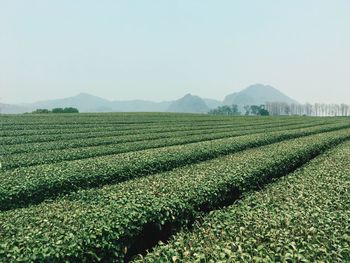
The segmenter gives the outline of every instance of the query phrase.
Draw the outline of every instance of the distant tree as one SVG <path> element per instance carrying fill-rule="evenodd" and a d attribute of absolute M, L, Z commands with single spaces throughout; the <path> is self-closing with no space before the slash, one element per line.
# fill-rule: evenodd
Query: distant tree
<path fill-rule="evenodd" d="M 64 108 L 56 108 L 52 109 L 52 113 L 79 113 L 79 110 L 77 108 L 71 107 L 68 107 Z"/>
<path fill-rule="evenodd" d="M 261 105 L 259 106 L 255 105 L 251 105 L 250 107 L 251 109 L 251 113 L 254 115 L 264 116 L 268 116 L 269 114 L 269 112 L 266 108 L 265 110 L 265 105 Z"/>
<path fill-rule="evenodd" d="M 245 115 L 250 115 L 251 113 L 251 106 L 247 105 L 246 105 L 243 107 L 245 111 Z"/>
<path fill-rule="evenodd" d="M 208 114 L 213 115 L 220 115 L 219 112 L 219 110 L 217 109 L 211 109 L 208 113 Z"/>
<path fill-rule="evenodd" d="M 332 104 L 318 103 L 312 104 L 308 103 L 304 104 L 289 104 L 277 102 L 266 102 L 266 108 L 271 115 L 288 115 L 311 116 L 349 116 L 350 114 L 349 109 L 350 111 L 350 106 L 345 104 Z"/>
<path fill-rule="evenodd" d="M 67 107 L 63 109 L 63 112 L 66 113 L 79 113 L 79 110 L 77 108 L 71 107 Z"/>
<path fill-rule="evenodd" d="M 269 116 L 269 111 L 263 108 L 260 108 L 259 110 L 259 114 L 257 115 L 264 116 Z"/>
<path fill-rule="evenodd" d="M 231 115 L 232 111 L 231 113 L 231 109 L 230 106 L 226 105 L 219 107 L 218 110 L 221 116 L 222 115 Z"/>
<path fill-rule="evenodd" d="M 31 112 L 34 114 L 47 114 L 51 112 L 47 109 L 37 109 Z"/>
<path fill-rule="evenodd" d="M 52 113 L 64 113 L 64 112 L 63 108 L 53 108 L 52 111 Z"/>
<path fill-rule="evenodd" d="M 270 115 L 268 110 L 267 110 L 265 105 L 259 105 L 261 106 L 255 105 L 245 105 L 244 108 L 246 112 L 245 115 L 253 115 L 266 116 Z"/>
<path fill-rule="evenodd" d="M 255 105 L 251 105 L 250 108 L 250 113 L 253 115 L 259 115 L 260 107 L 260 106 Z"/>
<path fill-rule="evenodd" d="M 241 115 L 240 111 L 239 113 L 238 105 L 234 104 L 231 106 L 232 115 Z"/>
<path fill-rule="evenodd" d="M 223 106 L 219 106 L 218 108 L 210 110 L 208 113 L 208 114 L 217 115 L 239 115 L 241 114 L 238 109 L 238 107 L 237 105 L 227 106 L 229 105 L 225 105 Z"/>

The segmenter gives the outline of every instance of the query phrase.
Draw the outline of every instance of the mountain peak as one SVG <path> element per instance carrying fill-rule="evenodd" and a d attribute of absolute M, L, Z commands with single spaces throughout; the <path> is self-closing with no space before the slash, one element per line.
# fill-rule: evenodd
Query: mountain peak
<path fill-rule="evenodd" d="M 177 100 L 173 101 L 170 105 L 168 109 L 169 112 L 175 112 L 194 113 L 205 113 L 209 111 L 209 108 L 204 101 L 204 100 L 197 96 L 196 96 L 189 93 L 183 97 Z"/>
<path fill-rule="evenodd" d="M 75 96 L 93 96 L 90 94 L 85 92 L 80 92 L 82 93 L 79 93 Z"/>
<path fill-rule="evenodd" d="M 190 93 L 186 93 L 188 94 L 184 94 L 186 95 L 181 98 L 186 98 L 197 97 L 193 95 Z"/>
<path fill-rule="evenodd" d="M 261 83 L 257 83 L 252 85 L 251 85 L 245 88 L 243 91 L 249 91 L 266 90 L 275 91 L 280 92 L 280 91 L 273 87 L 269 85 L 259 84 Z"/>
<path fill-rule="evenodd" d="M 257 83 L 249 86 L 240 92 L 253 93 L 261 93 L 263 92 L 269 94 L 279 94 L 282 96 L 287 97 L 287 96 L 277 89 L 272 86 L 268 85 L 261 84 Z"/>
<path fill-rule="evenodd" d="M 82 92 L 80 93 L 75 96 L 72 97 L 79 98 L 98 98 L 100 97 L 84 92 Z"/>
<path fill-rule="evenodd" d="M 258 84 L 254 84 L 249 86 L 241 91 L 226 96 L 223 103 L 225 105 L 230 105 L 234 104 L 241 105 L 259 105 L 264 104 L 268 102 L 278 102 L 293 103 L 298 104 L 298 102 L 292 99 L 275 88 L 269 85 Z"/>

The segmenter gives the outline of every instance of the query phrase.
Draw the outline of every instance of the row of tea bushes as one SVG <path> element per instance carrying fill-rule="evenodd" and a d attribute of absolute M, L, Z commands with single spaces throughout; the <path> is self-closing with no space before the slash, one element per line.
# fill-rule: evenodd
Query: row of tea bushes
<path fill-rule="evenodd" d="M 127 142 L 133 142 L 145 140 L 149 140 L 163 138 L 176 137 L 190 135 L 215 133 L 233 131 L 231 132 L 244 131 L 249 132 L 249 130 L 264 129 L 275 127 L 281 129 L 284 127 L 303 127 L 321 125 L 328 125 L 321 123 L 322 124 L 311 122 L 313 123 L 306 122 L 308 123 L 289 123 L 281 125 L 280 123 L 276 124 L 253 124 L 249 126 L 244 125 L 207 127 L 186 128 L 184 127 L 177 130 L 169 128 L 146 130 L 142 130 L 123 132 L 116 132 L 112 133 L 108 132 L 99 132 L 97 138 L 95 133 L 83 134 L 76 133 L 77 138 L 68 138 L 65 140 L 61 140 L 42 142 L 36 142 L 16 144 L 3 145 L 0 150 L 0 154 L 7 156 L 6 155 L 18 153 L 35 152 L 64 149 L 69 148 L 74 148 L 105 145 Z"/>
<path fill-rule="evenodd" d="M 299 125 L 285 125 L 281 127 L 269 127 L 265 126 L 261 128 L 260 126 L 251 128 L 240 128 L 233 131 L 232 129 L 216 129 L 211 133 L 207 130 L 203 130 L 195 132 L 183 132 L 163 134 L 152 134 L 146 133 L 139 136 L 133 136 L 115 137 L 108 140 L 102 138 L 94 139 L 95 143 L 101 142 L 99 146 L 91 146 L 77 147 L 60 149 L 43 151 L 43 147 L 39 147 L 40 151 L 35 150 L 34 145 L 26 144 L 28 152 L 19 154 L 6 155 L 1 158 L 2 162 L 2 170 L 7 170 L 19 167 L 24 167 L 43 164 L 55 163 L 65 161 L 69 161 L 108 155 L 117 154 L 127 152 L 178 145 L 198 142 L 226 138 L 251 134 L 275 131 L 299 129 L 307 127 L 311 124 Z M 81 138 L 78 143 L 82 145 L 90 142 Z M 61 143 L 56 142 L 56 148 L 66 144 L 70 141 Z M 20 145 L 14 148 L 19 148 L 24 145 Z M 109 142 L 109 144 L 104 144 Z"/>
<path fill-rule="evenodd" d="M 348 142 L 312 161 L 308 165 L 285 178 L 272 184 L 265 189 L 248 195 L 236 204 L 220 211 L 216 211 L 205 217 L 202 223 L 195 226 L 193 232 L 183 232 L 175 236 L 168 245 L 160 246 L 144 258 L 139 257 L 137 262 L 350 262 L 350 143 Z"/>
<path fill-rule="evenodd" d="M 79 160 L 19 168 L 14 170 L 4 171 L 0 173 L 0 210 L 5 210 L 43 201 L 44 200 L 84 188 L 98 187 L 106 184 L 117 183 L 131 179 L 173 169 L 182 166 L 215 158 L 222 155 L 226 155 L 253 147 L 261 146 L 288 139 L 335 130 L 343 129 L 349 125 L 340 124 L 295 130 L 263 133 L 201 142 L 146 150 Z"/>
<path fill-rule="evenodd" d="M 64 129 L 56 129 L 56 131 L 52 133 L 47 133 L 27 135 L 16 135 L 15 132 L 12 132 L 12 136 L 6 136 L 0 137 L 0 145 L 6 145 L 26 143 L 47 142 L 51 142 L 65 140 L 71 140 L 78 139 L 83 137 L 90 138 L 104 137 L 111 136 L 123 136 L 135 134 L 143 134 L 146 132 L 150 133 L 169 132 L 197 130 L 210 128 L 213 126 L 206 124 L 201 125 L 186 125 L 188 126 L 180 125 L 175 125 L 171 127 L 168 127 L 164 125 L 151 127 L 140 126 L 136 127 L 123 126 L 106 128 L 102 127 L 90 129 L 72 129 L 68 132 Z M 222 128 L 236 127 L 240 124 L 230 124 L 222 123 L 224 124 L 219 124 L 215 127 Z"/>
<path fill-rule="evenodd" d="M 253 119 L 248 121 L 246 118 L 237 118 L 233 120 L 228 118 L 227 120 L 207 121 L 203 120 L 199 121 L 194 120 L 190 122 L 171 122 L 139 123 L 127 124 L 129 123 L 106 123 L 102 124 L 94 123 L 79 123 L 79 122 L 69 125 L 61 125 L 53 123 L 47 126 L 37 126 L 30 123 L 27 125 L 21 125 L 20 129 L 16 129 L 13 127 L 4 128 L 4 124 L 0 128 L 0 137 L 7 137 L 22 136 L 55 134 L 60 133 L 60 134 L 83 133 L 92 133 L 104 131 L 114 132 L 119 131 L 138 131 L 150 129 L 174 129 L 178 130 L 182 128 L 187 129 L 198 127 L 209 128 L 219 126 L 236 126 L 243 125 L 247 126 L 255 124 L 262 125 L 270 123 L 280 124 L 287 123 L 313 122 L 318 123 L 332 123 L 340 121 L 336 119 L 329 119 L 325 120 L 321 119 L 311 119 L 307 118 L 303 119 L 297 118 L 285 119 L 281 118 L 267 119 Z"/>

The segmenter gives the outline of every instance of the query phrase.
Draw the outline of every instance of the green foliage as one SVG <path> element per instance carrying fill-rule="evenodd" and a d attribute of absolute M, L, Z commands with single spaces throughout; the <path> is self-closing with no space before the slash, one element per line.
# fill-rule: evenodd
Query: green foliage
<path fill-rule="evenodd" d="M 229 106 L 227 105 L 223 105 L 225 106 L 219 106 L 218 108 L 210 110 L 209 113 L 211 115 L 232 115 L 234 116 L 241 115 L 241 114 L 238 109 L 238 107 L 237 105 L 233 105 Z"/>
<path fill-rule="evenodd" d="M 281 123 L 253 124 L 249 126 L 243 124 L 234 128 L 225 126 L 221 129 L 217 126 L 210 129 L 206 128 L 207 129 L 173 132 L 165 132 L 153 133 L 151 129 L 148 133 L 143 133 L 135 135 L 129 135 L 114 137 L 100 138 L 102 137 L 87 139 L 77 139 L 39 143 L 24 144 L 4 145 L 0 152 L 4 154 L 3 161 L 2 170 L 7 170 L 19 167 L 34 166 L 34 165 L 55 163 L 65 161 L 79 160 L 94 157 L 102 156 L 147 149 L 192 143 L 238 136 L 276 131 L 282 131 L 288 128 L 291 130 L 317 126 L 318 122 L 299 123 L 295 124 L 291 122 L 280 127 Z"/>
<path fill-rule="evenodd" d="M 256 106 L 258 105 L 247 105 L 246 107 L 245 105 L 246 115 L 252 115 L 265 116 L 269 116 L 269 114 L 268 110 L 266 110 L 264 105 Z"/>
<path fill-rule="evenodd" d="M 330 148 L 350 138 L 349 120 L 338 118 L 261 117 L 249 116 L 230 117 L 224 116 L 158 113 L 132 113 L 84 114 L 34 114 L 11 116 L 1 116 L 0 145 L 0 220 L 0 262 L 85 262 L 108 261 L 120 262 L 139 245 L 148 242 L 150 237 L 156 237 L 166 230 L 171 232 L 192 222 L 199 215 L 232 203 L 239 195 L 257 189 L 274 180 L 289 173 Z M 174 247 L 168 250 L 162 246 L 146 259 L 152 262 L 182 260 L 177 253 L 189 256 L 191 262 L 193 253 L 175 240 Z M 214 261 L 226 261 L 233 252 L 233 259 L 238 252 L 220 243 L 227 235 L 221 232 L 227 225 L 221 226 L 217 232 L 223 239 L 213 241 L 224 249 L 210 248 L 197 253 L 198 258 L 206 259 L 206 253 L 211 250 Z M 245 222 L 257 222 L 250 230 L 254 234 L 259 225 L 273 229 L 275 223 L 267 213 L 258 219 L 257 214 L 251 214 Z M 332 240 L 342 240 L 333 244 L 338 249 L 348 237 L 340 238 L 340 230 L 333 228 L 334 236 L 329 235 Z M 267 251 L 268 246 L 254 247 L 251 239 L 241 239 L 259 251 Z M 317 202 L 299 192 L 300 200 L 310 200 L 310 207 Z M 290 236 L 299 234 L 290 230 L 281 240 L 291 241 Z M 327 205 L 337 208 L 339 199 L 334 198 Z M 341 212 L 336 215 L 347 223 L 345 213 Z M 248 206 L 253 211 L 263 201 Z M 298 255 L 300 262 L 305 255 L 298 249 Z M 341 164 L 337 163 L 333 168 L 343 171 Z M 306 211 L 298 211 L 297 216 L 306 215 Z M 254 258 L 257 262 L 260 257 L 249 251 Z M 140 235 L 150 230 L 154 231 L 147 235 Z M 284 198 L 282 192 L 275 197 Z M 335 220 L 337 227 L 343 225 Z M 294 208 L 287 212 L 293 215 Z M 337 260 L 340 253 L 334 252 Z M 203 235 L 201 242 L 207 243 Z M 283 210 L 277 207 L 275 213 Z M 327 230 L 328 225 L 320 225 Z M 289 248 L 287 242 L 283 248 Z"/>
<path fill-rule="evenodd" d="M 71 107 L 67 107 L 63 108 L 54 108 L 52 109 L 52 113 L 79 113 L 79 110 L 77 108 Z"/>
<path fill-rule="evenodd" d="M 166 262 L 176 258 L 178 262 L 217 262 L 221 261 L 234 262 L 348 262 L 350 258 L 350 170 L 349 166 L 350 158 L 350 143 L 348 142 L 312 161 L 301 169 L 277 182 L 272 184 L 262 191 L 249 194 L 238 203 L 220 211 L 215 211 L 203 219 L 203 223 L 197 224 L 192 232 L 183 232 L 174 237 L 168 245 L 158 247 L 144 259 L 138 260 L 144 262 Z"/>
<path fill-rule="evenodd" d="M 34 114 L 47 114 L 51 112 L 47 109 L 35 109 L 37 110 L 31 112 Z"/>
<path fill-rule="evenodd" d="M 341 129 L 350 127 L 350 124 L 341 123 L 294 130 L 275 131 L 235 137 L 232 137 L 182 145 L 172 146 L 166 147 L 119 154 L 104 155 L 100 157 L 90 158 L 35 166 L 19 168 L 14 170 L 4 171 L 0 174 L 0 179 L 2 183 L 0 190 L 0 210 L 13 208 L 37 202 L 79 189 L 99 186 L 111 183 L 115 183 L 163 171 L 170 170 L 176 167 L 207 160 L 253 147 L 269 144 L 284 140 L 317 133 Z M 32 154 L 28 161 L 34 160 Z"/>
<path fill-rule="evenodd" d="M 78 140 L 82 141 L 82 136 L 84 140 L 91 139 L 109 139 L 113 137 L 123 137 L 135 135 L 142 136 L 146 138 L 153 136 L 160 138 L 169 137 L 173 134 L 176 136 L 178 132 L 197 133 L 212 133 L 224 131 L 230 131 L 235 132 L 244 129 L 249 130 L 253 128 L 268 128 L 273 126 L 282 128 L 285 126 L 311 124 L 318 125 L 325 124 L 340 123 L 341 121 L 330 121 L 325 122 L 316 118 L 310 119 L 308 118 L 304 120 L 298 118 L 294 120 L 280 120 L 248 121 L 244 119 L 240 121 L 236 120 L 233 122 L 230 120 L 226 122 L 215 123 L 215 125 L 206 123 L 205 124 L 195 123 L 175 125 L 147 125 L 143 124 L 139 125 L 118 125 L 118 124 L 109 126 L 101 125 L 97 123 L 93 125 L 66 125 L 63 127 L 52 125 L 49 127 L 39 127 L 33 130 L 29 127 L 24 127 L 26 130 L 14 130 L 0 131 L 0 143 L 3 147 L 15 145 L 19 148 L 27 146 L 34 143 L 40 143 L 39 149 L 36 148 L 31 150 L 40 150 L 44 143 L 52 143 L 52 144 L 65 142 L 69 143 Z M 68 145 L 66 148 L 75 146 Z M 139 139 L 135 137 L 135 142 Z"/>
<path fill-rule="evenodd" d="M 233 105 L 231 106 L 225 105 L 223 106 L 219 106 L 218 108 L 210 110 L 207 114 L 214 115 L 237 115 L 241 115 L 241 113 L 238 108 L 238 105 Z M 269 114 L 268 110 L 266 110 L 264 105 L 256 106 L 258 105 L 246 105 L 242 107 L 245 111 L 245 115 L 250 115 L 265 116 L 269 116 Z"/>
<path fill-rule="evenodd" d="M 79 110 L 77 108 L 71 107 L 67 107 L 63 109 L 64 113 L 79 113 Z"/>
<path fill-rule="evenodd" d="M 79 110 L 77 108 L 71 107 L 67 107 L 63 108 L 53 108 L 51 111 L 47 109 L 37 109 L 34 111 L 31 112 L 34 114 L 43 114 L 56 113 L 54 114 L 61 113 L 79 113 Z"/>
<path fill-rule="evenodd" d="M 64 113 L 64 112 L 63 108 L 53 108 L 52 111 L 52 113 Z"/>
<path fill-rule="evenodd" d="M 269 110 L 267 110 L 263 108 L 262 108 L 260 109 L 259 110 L 259 114 L 257 115 L 264 116 L 269 116 L 270 115 L 268 111 Z"/>
<path fill-rule="evenodd" d="M 330 147 L 339 143 L 349 137 L 349 129 L 335 132 L 319 134 L 292 140 L 258 148 L 177 169 L 169 172 L 141 178 L 97 189 L 81 191 L 54 201 L 26 208 L 0 213 L 1 228 L 0 233 L 0 259 L 18 261 L 78 261 L 82 262 L 102 260 L 112 260 L 121 261 L 146 225 L 155 224 L 160 228 L 167 222 L 179 223 L 183 224 L 197 214 L 204 206 L 208 209 L 214 209 L 224 201 L 230 199 L 233 190 L 239 193 L 248 191 L 257 187 L 298 167 Z"/>

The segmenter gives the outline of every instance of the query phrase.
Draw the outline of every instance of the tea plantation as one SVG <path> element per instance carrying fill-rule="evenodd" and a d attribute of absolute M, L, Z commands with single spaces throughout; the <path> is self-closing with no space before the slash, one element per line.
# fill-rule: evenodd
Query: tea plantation
<path fill-rule="evenodd" d="M 0 115 L 0 262 L 270 262 L 350 262 L 350 118 L 282 117 L 238 117 L 160 113 L 103 113 L 97 114 L 23 115 Z"/>

